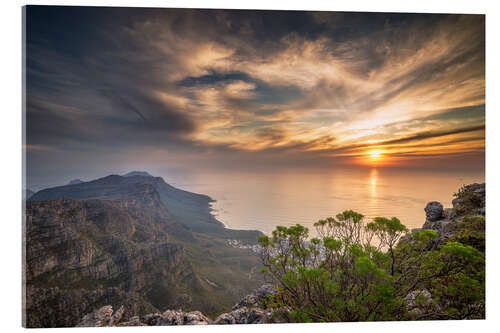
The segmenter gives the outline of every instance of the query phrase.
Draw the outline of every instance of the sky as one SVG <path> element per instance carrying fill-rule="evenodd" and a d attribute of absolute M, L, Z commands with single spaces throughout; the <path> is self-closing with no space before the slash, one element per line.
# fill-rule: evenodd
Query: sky
<path fill-rule="evenodd" d="M 235 169 L 373 167 L 484 170 L 485 150 L 485 20 L 483 15 L 458 15 L 379 13 L 207 10 L 29 6 L 26 10 L 26 130 L 25 148 L 28 186 L 35 187 L 58 184 L 73 178 L 82 178 L 134 170 Z"/>

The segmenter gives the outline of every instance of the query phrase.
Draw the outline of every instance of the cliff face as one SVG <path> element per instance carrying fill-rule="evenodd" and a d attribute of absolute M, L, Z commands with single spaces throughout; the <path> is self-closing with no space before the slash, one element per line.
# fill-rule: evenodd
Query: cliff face
<path fill-rule="evenodd" d="M 122 201 L 107 201 L 95 200 L 77 201 L 70 199 L 57 199 L 53 200 L 27 203 L 27 241 L 30 245 L 27 249 L 27 281 L 45 278 L 46 282 L 56 278 L 59 272 L 64 270 L 66 284 L 72 280 L 68 278 L 68 270 L 74 270 L 79 278 L 100 279 L 112 279 L 138 271 L 143 266 L 151 262 L 157 257 L 165 257 L 167 266 L 175 267 L 181 263 L 183 250 L 181 245 L 168 242 L 167 225 L 154 214 L 146 214 L 144 210 L 140 210 L 135 202 L 126 200 Z M 137 288 L 140 281 L 124 280 L 122 287 L 130 286 Z"/>
<path fill-rule="evenodd" d="M 225 229 L 209 214 L 209 197 L 179 190 L 167 184 L 159 177 L 136 175 L 125 177 L 112 175 L 94 181 L 58 187 L 39 191 L 26 202 L 25 326 L 33 327 L 75 326 L 83 315 L 105 305 L 124 306 L 123 319 L 146 313 L 156 312 L 158 308 L 197 308 L 208 313 L 215 313 L 226 307 L 260 284 L 260 280 L 250 274 L 259 266 L 258 258 L 249 251 L 226 247 L 226 235 L 238 239 L 256 239 L 257 233 Z M 210 235 L 199 230 L 208 230 Z"/>
<path fill-rule="evenodd" d="M 61 313 L 71 302 L 78 303 L 85 308 L 85 302 L 81 305 L 81 299 L 87 299 L 90 307 L 95 308 L 101 301 L 117 298 L 122 294 L 141 292 L 142 294 L 155 283 L 163 282 L 178 286 L 188 283 L 193 286 L 199 285 L 190 264 L 185 258 L 183 245 L 169 242 L 168 237 L 168 229 L 180 227 L 170 220 L 168 212 L 162 204 L 156 191 L 150 185 L 137 187 L 122 196 L 121 200 L 85 200 L 59 199 L 39 201 L 28 201 L 26 207 L 26 269 L 27 299 L 26 306 L 27 326 L 74 326 L 74 321 L 82 316 L 79 310 L 65 316 Z M 155 308 L 145 296 L 136 295 L 139 306 L 149 310 Z M 57 303 L 58 315 L 54 316 L 46 308 L 46 302 L 53 304 Z M 163 302 L 176 305 L 175 297 L 167 298 Z"/>

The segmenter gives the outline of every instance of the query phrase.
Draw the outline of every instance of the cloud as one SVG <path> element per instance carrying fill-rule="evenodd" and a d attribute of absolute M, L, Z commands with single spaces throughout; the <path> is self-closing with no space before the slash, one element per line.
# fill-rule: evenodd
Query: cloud
<path fill-rule="evenodd" d="M 478 152 L 485 149 L 479 133 L 484 127 L 484 46 L 484 15 L 464 15 L 300 12 L 103 8 L 35 7 L 28 10 L 29 28 L 27 32 L 27 145 L 33 147 L 56 147 L 59 154 L 71 151 L 94 153 L 138 151 L 160 154 L 175 154 L 179 160 L 218 159 L 229 154 L 241 158 L 246 154 L 259 158 L 282 160 L 285 153 L 296 163 L 302 155 L 315 162 L 338 158 L 343 154 L 362 155 L 367 147 L 375 144 L 384 145 L 400 156 L 430 150 L 437 154 L 468 147 Z M 47 160 L 54 156 L 47 153 Z"/>
<path fill-rule="evenodd" d="M 405 143 L 415 141 L 420 141 L 426 139 L 433 138 L 437 138 L 457 134 L 472 132 L 480 131 L 484 131 L 485 127 L 484 125 L 480 125 L 476 126 L 454 129 L 453 130 L 421 132 L 414 135 L 402 138 L 395 139 L 384 141 L 376 143 L 382 145 L 387 145 Z"/>
<path fill-rule="evenodd" d="M 131 103 L 126 100 L 118 94 L 117 93 L 110 90 L 102 90 L 102 94 L 107 98 L 113 102 L 117 107 L 122 109 L 129 110 L 134 113 L 138 115 L 140 118 L 146 122 L 147 120 L 145 116 Z"/>

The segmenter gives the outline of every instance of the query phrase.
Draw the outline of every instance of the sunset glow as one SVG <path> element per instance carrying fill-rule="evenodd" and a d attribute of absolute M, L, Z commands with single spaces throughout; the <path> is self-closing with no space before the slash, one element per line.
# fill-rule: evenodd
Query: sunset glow
<path fill-rule="evenodd" d="M 382 153 L 382 151 L 380 150 L 372 150 L 368 152 L 368 153 L 370 157 L 370 158 L 375 159 L 379 159 L 381 157 Z"/>
<path fill-rule="evenodd" d="M 34 121 L 27 123 L 27 158 L 82 165 L 91 160 L 122 165 L 139 160 L 179 168 L 201 165 L 215 168 L 241 166 L 246 168 L 276 166 L 296 166 L 369 165 L 411 167 L 456 167 L 479 168 L 484 164 L 485 136 L 484 15 L 426 15 L 302 12 L 277 15 L 273 12 L 202 11 L 164 10 L 153 15 L 146 9 L 135 9 L 131 16 L 125 8 L 115 12 L 113 25 L 89 9 L 74 16 L 76 33 L 59 20 L 67 15 L 54 8 L 52 25 L 34 21 L 28 35 L 28 119 L 43 119 L 43 127 Z M 66 152 L 80 151 L 79 160 L 63 157 Z M 113 37 L 113 43 L 99 39 L 99 30 Z M 73 45 L 71 36 L 84 34 L 82 44 Z M 36 17 L 48 17 L 41 6 Z M 43 173 L 39 165 L 30 172 Z"/>

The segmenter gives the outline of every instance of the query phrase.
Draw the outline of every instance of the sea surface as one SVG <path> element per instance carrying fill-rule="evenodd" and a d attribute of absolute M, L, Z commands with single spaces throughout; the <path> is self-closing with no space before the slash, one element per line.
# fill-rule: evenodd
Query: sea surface
<path fill-rule="evenodd" d="M 452 194 L 462 185 L 477 182 L 484 182 L 484 172 L 473 172 L 414 170 L 402 170 L 382 168 L 339 168 L 331 170 L 298 170 L 263 172 L 228 172 L 208 171 L 179 175 L 162 175 L 167 182 L 179 188 L 193 192 L 205 194 L 217 201 L 213 203 L 214 215 L 230 229 L 256 229 L 268 234 L 278 225 L 289 226 L 299 223 L 309 228 L 311 235 L 316 235 L 313 224 L 317 221 L 349 209 L 354 210 L 365 215 L 365 220 L 369 221 L 376 216 L 397 217 L 410 229 L 421 227 L 425 220 L 424 206 L 430 201 L 439 201 L 446 207 L 451 207 Z"/>

